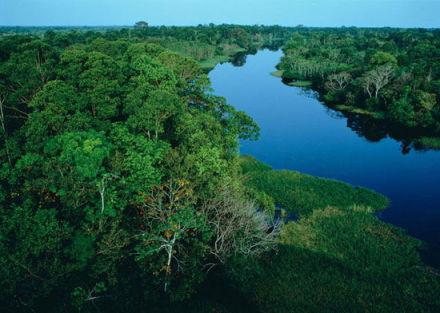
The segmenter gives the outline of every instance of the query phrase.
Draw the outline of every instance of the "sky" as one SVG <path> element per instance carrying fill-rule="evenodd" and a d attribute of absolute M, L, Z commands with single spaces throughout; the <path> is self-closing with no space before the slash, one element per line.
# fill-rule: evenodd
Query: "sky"
<path fill-rule="evenodd" d="M 307 26 L 362 26 L 379 27 L 385 26 L 398 27 L 440 27 L 440 0 L 0 0 L 0 25 L 41 26 L 58 26 L 63 25 L 72 26 L 133 25 L 136 21 L 145 20 L 151 25 L 194 25 L 212 23 L 257 24 L 294 26 L 300 24 Z"/>

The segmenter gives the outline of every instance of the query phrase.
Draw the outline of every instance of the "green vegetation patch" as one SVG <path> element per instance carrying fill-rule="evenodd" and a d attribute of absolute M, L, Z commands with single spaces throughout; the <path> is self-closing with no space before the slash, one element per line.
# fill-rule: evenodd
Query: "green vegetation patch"
<path fill-rule="evenodd" d="M 289 86 L 305 88 L 308 88 L 312 86 L 312 82 L 310 81 L 293 81 L 288 83 Z"/>
<path fill-rule="evenodd" d="M 258 262 L 243 265 L 242 260 L 236 261 L 243 270 L 239 275 L 231 274 L 236 284 L 240 285 L 243 291 L 257 303 L 261 312 L 390 312 L 438 312 L 440 308 L 440 301 L 438 297 L 440 290 L 440 278 L 421 264 L 417 250 L 420 244 L 417 240 L 407 237 L 401 230 L 379 221 L 367 208 L 356 206 L 351 210 L 344 210 L 333 207 L 328 207 L 322 210 L 316 210 L 308 216 L 284 226 L 281 236 L 281 242 L 276 253 L 268 254 Z"/>
<path fill-rule="evenodd" d="M 366 188 L 354 187 L 346 183 L 329 179 L 315 177 L 294 171 L 284 170 L 272 170 L 269 166 L 251 157 L 247 156 L 241 158 L 242 171 L 246 174 L 248 185 L 271 196 L 277 205 L 292 213 L 302 215 L 311 213 L 314 209 L 323 208 L 330 206 L 335 206 L 343 208 L 347 208 L 355 204 L 371 207 L 377 210 L 383 209 L 387 207 L 389 202 L 386 197 Z"/>
<path fill-rule="evenodd" d="M 197 36 L 194 28 L 150 29 L 141 23 L 142 29 L 114 31 L 102 33 L 84 32 L 48 32 L 42 36 L 9 36 L 0 39 L 0 102 L 2 128 L 0 138 L 0 304 L 2 312 L 122 312 L 158 312 L 171 303 L 190 299 L 207 277 L 207 264 L 219 265 L 231 255 L 246 253 L 254 256 L 276 245 L 275 236 L 264 240 L 272 231 L 263 214 L 258 214 L 241 181 L 241 175 L 236 167 L 238 138 L 256 138 L 259 127 L 244 113 L 236 110 L 223 99 L 208 92 L 209 80 L 197 62 L 251 48 L 254 36 L 244 30 L 226 27 L 227 35 L 219 29 L 210 29 L 213 41 Z M 268 207 L 275 207 L 268 196 L 258 192 L 257 198 Z M 219 248 L 218 241 L 226 243 Z"/>
<path fill-rule="evenodd" d="M 373 213 L 378 209 L 385 208 L 389 201 L 383 196 L 368 189 L 354 187 L 338 181 L 314 177 L 296 172 L 283 170 L 273 170 L 265 164 L 249 156 L 245 156 L 241 158 L 241 166 L 249 185 L 273 198 L 276 204 L 300 215 L 300 219 L 282 226 L 279 245 L 275 253 L 269 253 L 255 262 L 249 262 L 238 257 L 229 273 L 234 286 L 240 289 L 258 308 L 258 312 L 308 312 L 438 312 L 440 308 L 440 301 L 437 296 L 440 291 L 440 278 L 433 270 L 424 266 L 420 259 L 418 249 L 422 242 L 408 236 L 400 229 L 380 221 Z"/>
<path fill-rule="evenodd" d="M 346 112 L 353 113 L 357 114 L 370 116 L 376 119 L 384 119 L 385 117 L 385 113 L 383 112 L 377 111 L 377 112 L 364 109 L 350 106 L 346 105 L 336 105 L 335 108 L 336 110 Z"/>
<path fill-rule="evenodd" d="M 429 149 L 440 150 L 440 138 L 438 137 L 423 137 L 416 140 L 415 144 L 422 147 L 422 148 Z"/>
<path fill-rule="evenodd" d="M 213 69 L 217 64 L 219 64 L 230 61 L 229 60 L 229 56 L 223 55 L 219 55 L 199 62 L 200 66 L 205 70 L 209 70 Z"/>
<path fill-rule="evenodd" d="M 206 59 L 199 61 L 199 65 L 203 70 L 208 71 L 212 70 L 217 65 L 222 63 L 229 62 L 231 58 L 232 57 L 236 54 L 241 52 L 245 52 L 246 50 L 242 48 L 238 47 L 224 47 L 220 50 L 224 51 L 219 55 L 215 55 Z"/>
<path fill-rule="evenodd" d="M 275 77 L 282 77 L 283 75 L 283 70 L 277 70 L 271 73 L 271 75 Z"/>

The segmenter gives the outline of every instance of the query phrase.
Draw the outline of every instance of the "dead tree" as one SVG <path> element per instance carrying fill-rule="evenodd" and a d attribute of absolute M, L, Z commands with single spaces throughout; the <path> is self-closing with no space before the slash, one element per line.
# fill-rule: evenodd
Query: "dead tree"
<path fill-rule="evenodd" d="M 12 165 L 11 155 L 10 155 L 8 139 L 8 135 L 6 130 L 6 126 L 4 108 L 4 103 L 6 98 L 4 95 L 0 95 L 0 121 L 4 136 L 5 147 L 9 165 Z"/>
<path fill-rule="evenodd" d="M 257 210 L 253 203 L 244 199 L 242 195 L 232 187 L 228 186 L 220 191 L 216 199 L 211 200 L 205 204 L 203 210 L 208 217 L 208 221 L 214 231 L 214 238 L 210 253 L 216 258 L 219 263 L 225 263 L 228 258 L 232 255 L 237 254 L 248 256 L 255 256 L 275 246 L 280 227 L 279 221 L 276 221 L 263 212 Z M 216 263 L 210 263 L 209 268 L 216 265 Z"/>
<path fill-rule="evenodd" d="M 369 95 L 370 99 L 374 95 L 377 99 L 381 89 L 391 82 L 394 72 L 393 68 L 390 64 L 386 64 L 378 67 L 367 73 L 363 78 L 363 82 L 364 88 Z"/>
<path fill-rule="evenodd" d="M 352 78 L 350 74 L 346 72 L 341 72 L 341 73 L 330 75 L 327 82 L 326 83 L 326 88 L 333 91 L 338 91 L 343 90 L 347 87 L 350 82 Z"/>

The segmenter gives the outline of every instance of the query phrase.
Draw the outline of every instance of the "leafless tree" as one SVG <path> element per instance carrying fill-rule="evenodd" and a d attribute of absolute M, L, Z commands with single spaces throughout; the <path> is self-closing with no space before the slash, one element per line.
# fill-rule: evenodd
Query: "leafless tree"
<path fill-rule="evenodd" d="M 0 121 L 3 132 L 5 144 L 6 152 L 8 159 L 9 164 L 12 165 L 11 155 L 10 155 L 8 139 L 8 135 L 6 129 L 5 121 L 4 104 L 6 98 L 4 95 L 0 95 Z"/>
<path fill-rule="evenodd" d="M 362 77 L 362 84 L 365 90 L 369 96 L 369 98 L 372 98 L 373 94 L 373 83 L 372 78 L 368 75 L 366 75 Z"/>
<path fill-rule="evenodd" d="M 164 291 L 168 292 L 170 281 L 175 273 L 182 272 L 186 269 L 185 261 L 187 238 L 197 232 L 202 223 L 210 225 L 214 233 L 211 243 L 208 248 L 208 253 L 204 270 L 208 270 L 218 264 L 225 263 L 229 257 L 235 254 L 250 256 L 255 256 L 275 246 L 280 228 L 280 223 L 269 217 L 263 212 L 258 211 L 252 202 L 246 200 L 238 188 L 234 188 L 228 185 L 221 189 L 216 196 L 200 204 L 193 198 L 192 189 L 187 187 L 187 182 L 178 180 L 163 184 L 146 197 L 141 216 L 145 226 L 142 230 L 139 237 L 145 248 L 141 253 L 145 256 L 164 253 L 166 257 L 161 268 L 165 274 Z M 203 220 L 197 220 L 197 216 L 203 216 Z"/>
<path fill-rule="evenodd" d="M 105 194 L 108 183 L 112 180 L 119 178 L 117 175 L 106 173 L 108 174 L 104 174 L 102 178 L 98 183 L 97 185 L 100 196 L 101 202 L 101 214 L 103 214 L 105 210 Z"/>
<path fill-rule="evenodd" d="M 203 210 L 208 217 L 208 221 L 214 231 L 214 240 L 211 249 L 211 253 L 220 263 L 224 263 L 229 256 L 236 254 L 254 256 L 266 251 L 275 245 L 280 228 L 280 223 L 263 212 L 258 211 L 253 203 L 244 199 L 240 193 L 231 186 L 227 186 L 221 190 L 216 198 L 211 200 L 204 205 Z M 213 262 L 210 267 L 215 266 Z"/>
<path fill-rule="evenodd" d="M 350 82 L 352 78 L 352 77 L 349 73 L 345 72 L 341 72 L 341 73 L 330 75 L 327 82 L 326 83 L 326 88 L 333 91 L 344 90 Z"/>
<path fill-rule="evenodd" d="M 119 178 L 118 176 L 110 173 L 107 173 L 102 176 L 101 180 L 97 183 L 98 191 L 100 195 L 101 209 L 101 217 L 99 220 L 99 230 L 101 231 L 103 227 L 105 221 L 104 216 L 105 207 L 106 203 L 106 192 L 108 185 L 111 181 Z"/>
<path fill-rule="evenodd" d="M 363 82 L 364 88 L 368 94 L 370 98 L 374 95 L 377 99 L 381 89 L 387 85 L 391 80 L 393 76 L 394 72 L 393 67 L 388 64 L 377 67 L 365 74 L 363 78 Z"/>

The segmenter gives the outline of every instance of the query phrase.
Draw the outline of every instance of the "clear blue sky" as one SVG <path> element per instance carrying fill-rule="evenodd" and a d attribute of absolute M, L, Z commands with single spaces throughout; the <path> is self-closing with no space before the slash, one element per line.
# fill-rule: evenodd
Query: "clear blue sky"
<path fill-rule="evenodd" d="M 209 23 L 264 24 L 297 25 L 302 24 L 309 26 L 375 26 L 414 27 L 440 27 L 440 0 L 0 0 L 0 25 L 130 25 L 139 20 L 145 20 L 154 25 L 193 25 Z"/>

